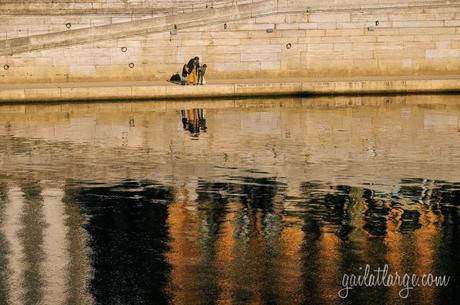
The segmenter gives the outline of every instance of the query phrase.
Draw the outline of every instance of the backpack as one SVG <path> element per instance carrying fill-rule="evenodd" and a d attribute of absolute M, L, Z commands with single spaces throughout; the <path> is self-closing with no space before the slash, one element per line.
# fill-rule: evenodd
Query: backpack
<path fill-rule="evenodd" d="M 171 82 L 180 82 L 181 80 L 181 78 L 179 74 L 177 73 L 175 74 L 173 74 L 170 79 Z"/>

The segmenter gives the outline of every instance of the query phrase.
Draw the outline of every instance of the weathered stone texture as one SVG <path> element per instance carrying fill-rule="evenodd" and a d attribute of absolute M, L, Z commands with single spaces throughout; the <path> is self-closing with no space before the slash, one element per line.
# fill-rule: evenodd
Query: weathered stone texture
<path fill-rule="evenodd" d="M 81 39 L 82 34 L 66 35 L 67 31 L 99 25 L 107 26 L 107 36 L 115 33 L 111 25 L 117 23 L 116 32 L 134 26 L 133 19 L 142 17 L 125 17 L 110 15 L 24 16 L 0 16 L 0 46 L 6 48 L 14 42 L 23 43 L 39 41 L 46 46 L 41 50 L 0 56 L 0 83 L 31 82 L 55 82 L 85 80 L 103 81 L 167 79 L 173 73 L 178 72 L 188 59 L 197 55 L 208 65 L 208 78 L 223 78 L 319 76 L 460 74 L 460 6 L 446 1 L 407 1 L 385 0 L 373 1 L 347 0 L 333 1 L 324 8 L 324 1 L 309 1 L 309 11 L 275 13 L 223 23 L 206 23 L 206 16 L 201 26 L 155 33 L 148 33 L 98 41 L 80 42 L 63 47 L 46 47 L 65 36 Z M 34 36 L 38 33 L 49 33 L 63 32 L 52 39 L 46 35 Z M 146 5 L 153 2 L 127 2 L 133 5 Z M 293 8 L 301 5 L 303 1 L 294 1 Z M 20 36 L 23 41 L 9 40 Z M 71 29 L 65 29 L 70 21 Z M 168 27 L 165 18 L 161 21 Z M 342 9 L 348 4 L 348 10 Z M 167 20 L 175 22 L 172 17 Z"/>

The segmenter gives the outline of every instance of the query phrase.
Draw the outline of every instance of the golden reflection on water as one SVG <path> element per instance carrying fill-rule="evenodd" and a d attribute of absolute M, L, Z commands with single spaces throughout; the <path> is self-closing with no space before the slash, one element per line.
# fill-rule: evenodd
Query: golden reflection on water
<path fill-rule="evenodd" d="M 180 102 L 93 103 L 65 105 L 0 105 L 0 273 L 0 304 L 227 304 L 369 304 L 377 300 L 382 304 L 445 304 L 453 299 L 455 287 L 444 290 L 428 287 L 416 287 L 407 301 L 398 297 L 399 287 L 364 289 L 358 287 L 346 301 L 337 296 L 343 273 L 357 272 L 367 263 L 379 268 L 388 263 L 392 272 L 424 274 L 430 272 L 455 274 L 458 263 L 458 247 L 454 242 L 458 235 L 460 163 L 460 98 L 456 96 L 409 96 L 405 97 L 351 97 L 304 99 L 300 98 Z M 145 264 L 147 269 L 130 272 L 111 262 L 121 255 L 126 258 L 126 264 Z M 206 128 L 184 129 L 180 111 L 194 117 L 198 127 L 205 116 Z M 206 109 L 196 113 L 191 109 Z"/>

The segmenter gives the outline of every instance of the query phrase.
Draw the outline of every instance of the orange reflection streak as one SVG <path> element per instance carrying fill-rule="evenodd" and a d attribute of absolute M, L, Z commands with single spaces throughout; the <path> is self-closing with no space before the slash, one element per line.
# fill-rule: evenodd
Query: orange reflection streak
<path fill-rule="evenodd" d="M 339 271 L 341 256 L 339 249 L 340 240 L 337 236 L 331 233 L 323 233 L 319 241 L 319 245 L 321 261 L 316 263 L 321 266 L 318 278 L 319 283 L 318 286 L 318 292 L 319 294 L 318 298 L 322 300 L 321 304 L 335 304 L 338 300 L 337 293 L 336 293 L 339 281 L 342 275 Z"/>
<path fill-rule="evenodd" d="M 415 263 L 415 271 L 419 276 L 423 276 L 423 274 L 433 273 L 434 267 L 433 267 L 435 256 L 435 249 L 439 248 L 440 238 L 439 229 L 435 223 L 439 223 L 439 217 L 431 210 L 421 210 L 420 222 L 423 226 L 414 233 L 414 242 L 416 251 L 416 255 L 414 255 Z M 414 292 L 418 297 L 419 304 L 435 304 L 435 287 L 417 287 Z"/>
<path fill-rule="evenodd" d="M 234 211 L 237 209 L 237 204 L 231 201 L 228 205 L 229 211 L 226 215 L 221 226 L 221 232 L 220 237 L 217 241 L 216 265 L 219 276 L 217 281 L 221 291 L 218 303 L 222 305 L 232 305 L 233 285 L 231 275 L 231 266 L 234 262 L 233 259 L 235 248 L 234 228 L 235 224 L 235 218 L 236 216 Z"/>
<path fill-rule="evenodd" d="M 167 222 L 169 229 L 171 238 L 170 245 L 171 249 L 167 255 L 168 260 L 171 265 L 171 270 L 170 281 L 168 289 L 170 293 L 174 304 L 200 304 L 200 297 L 196 275 L 196 266 L 199 262 L 195 261 L 200 258 L 199 247 L 197 244 L 196 232 L 198 231 L 198 224 L 196 212 L 190 208 L 186 201 L 178 201 L 171 204 L 169 208 L 169 216 Z"/>
<path fill-rule="evenodd" d="M 403 213 L 403 210 L 399 208 L 391 208 L 387 222 L 387 233 L 385 238 L 385 242 L 388 249 L 385 257 L 388 264 L 390 273 L 398 272 L 399 273 L 404 272 L 402 261 L 403 251 L 403 236 L 397 231 L 401 222 L 401 217 Z M 397 286 L 392 286 L 388 288 L 389 290 L 389 299 L 395 302 L 400 301 L 399 294 L 401 288 Z"/>
<path fill-rule="evenodd" d="M 304 236 L 303 231 L 299 229 L 300 225 L 295 223 L 298 221 L 296 217 L 284 216 L 282 223 L 292 224 L 283 228 L 280 237 L 280 248 L 282 252 L 282 256 L 278 263 L 279 268 L 283 271 L 283 273 L 279 280 L 280 290 L 280 304 L 301 304 L 302 300 L 302 285 L 301 287 L 302 279 L 302 270 L 301 272 L 302 258 L 301 253 L 303 240 Z"/>
<path fill-rule="evenodd" d="M 246 272 L 251 271 L 250 278 L 252 289 L 256 293 L 248 304 L 253 305 L 262 304 L 263 300 L 262 299 L 263 286 L 262 285 L 265 279 L 263 277 L 263 269 L 267 259 L 266 255 L 266 246 L 261 235 L 263 231 L 262 222 L 263 218 L 262 211 L 258 210 L 254 213 L 254 217 L 252 225 L 250 229 L 247 253 L 247 262 L 249 266 L 249 269 L 238 268 L 240 272 Z M 274 286 L 272 289 L 276 289 Z"/>

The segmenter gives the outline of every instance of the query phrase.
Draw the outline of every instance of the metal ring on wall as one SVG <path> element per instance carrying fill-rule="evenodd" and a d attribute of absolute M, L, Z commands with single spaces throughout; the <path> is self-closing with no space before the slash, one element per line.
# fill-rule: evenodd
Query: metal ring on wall
<path fill-rule="evenodd" d="M 71 23 L 67 23 L 65 24 L 66 28 L 70 29 L 71 27 Z"/>
<path fill-rule="evenodd" d="M 3 70 L 9 70 L 10 66 L 7 64 L 5 64 L 3 68 L 5 69 Z"/>
<path fill-rule="evenodd" d="M 121 46 L 121 51 L 124 52 L 128 51 L 127 50 L 127 47 L 123 46 L 122 48 Z"/>
<path fill-rule="evenodd" d="M 287 43 L 286 46 L 287 49 L 291 49 L 292 45 L 291 43 Z"/>
<path fill-rule="evenodd" d="M 129 63 L 129 68 L 134 68 L 135 64 L 134 66 L 134 63 Z"/>

